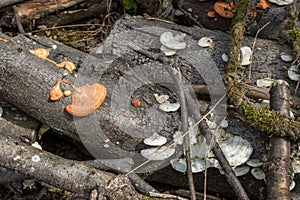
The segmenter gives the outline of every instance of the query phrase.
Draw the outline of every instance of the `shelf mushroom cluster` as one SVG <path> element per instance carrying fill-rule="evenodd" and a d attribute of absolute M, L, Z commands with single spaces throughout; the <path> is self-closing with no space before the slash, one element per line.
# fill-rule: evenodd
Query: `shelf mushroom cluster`
<path fill-rule="evenodd" d="M 62 91 L 61 86 L 62 83 L 68 85 L 75 91 L 72 97 L 72 103 L 65 107 L 66 112 L 72 115 L 77 116 L 85 116 L 90 114 L 98 109 L 101 105 L 105 99 L 107 94 L 106 88 L 102 85 L 97 83 L 92 85 L 87 85 L 77 88 L 72 84 L 66 80 L 63 79 L 56 82 L 52 88 L 50 92 L 50 101 L 56 101 L 60 100 L 63 96 L 67 97 L 72 95 L 72 91 L 68 89 Z M 71 74 L 76 68 L 74 63 L 68 61 L 64 61 L 58 64 L 54 61 L 48 58 L 50 53 L 45 49 L 39 48 L 34 50 L 30 50 L 30 54 L 31 53 L 39 57 L 52 63 L 61 68 L 66 68 Z"/>
<path fill-rule="evenodd" d="M 177 50 L 180 50 L 186 48 L 186 43 L 184 40 L 186 36 L 187 35 L 183 33 L 174 36 L 172 32 L 164 32 L 160 37 L 160 41 L 162 44 L 160 48 L 160 49 L 165 55 L 166 56 L 171 56 L 175 55 Z"/>

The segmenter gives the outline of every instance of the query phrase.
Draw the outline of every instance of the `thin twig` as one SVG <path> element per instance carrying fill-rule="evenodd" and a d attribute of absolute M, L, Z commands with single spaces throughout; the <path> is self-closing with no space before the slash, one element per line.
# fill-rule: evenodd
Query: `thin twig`
<path fill-rule="evenodd" d="M 188 200 L 185 198 L 183 198 L 179 196 L 170 194 L 165 194 L 153 192 L 150 192 L 150 196 L 153 197 L 163 198 L 165 199 L 167 198 L 181 200 Z"/>
<path fill-rule="evenodd" d="M 143 193 L 141 194 L 149 195 L 151 191 L 152 192 L 158 192 L 157 190 L 150 185 L 139 176 L 135 173 L 131 173 L 127 175 L 132 184 L 138 192 Z M 103 164 L 101 161 L 97 160 L 90 160 L 88 161 L 84 161 L 83 163 L 88 166 L 91 167 L 101 170 L 111 170 L 119 174 L 124 173 L 123 171 L 108 167 L 108 166 Z"/>
<path fill-rule="evenodd" d="M 216 158 L 224 171 L 225 176 L 227 181 L 231 186 L 237 198 L 241 200 L 248 200 L 249 198 L 243 187 L 233 171 L 219 145 L 215 140 L 215 139 L 210 129 L 207 124 L 203 121 L 201 121 L 200 125 L 199 123 L 199 128 L 202 133 L 205 137 L 208 144 L 212 143 L 213 144 L 213 152 Z M 194 101 L 189 101 L 188 108 L 189 111 L 193 114 L 193 118 L 197 121 L 198 121 L 203 118 L 200 113 L 198 108 Z M 186 95 L 186 99 L 190 99 L 192 98 L 189 93 L 185 93 Z"/>
<path fill-rule="evenodd" d="M 255 35 L 252 47 L 252 51 L 250 59 L 251 63 L 250 61 L 249 70 L 248 79 L 251 80 L 251 76 L 252 62 L 253 58 L 254 50 L 256 44 L 257 38 L 260 32 L 268 25 L 269 25 L 270 22 L 268 22 L 260 28 L 258 30 L 256 33 L 256 35 Z"/>
<path fill-rule="evenodd" d="M 163 63 L 165 67 L 173 81 L 177 86 L 178 90 L 178 95 L 180 100 L 181 110 L 181 117 L 182 129 L 183 133 L 187 132 L 188 130 L 188 114 L 186 101 L 185 96 L 183 81 L 180 70 L 179 69 L 177 70 L 178 74 L 177 76 L 173 74 L 171 67 L 167 67 L 167 63 Z M 184 137 L 184 145 L 186 158 L 187 170 L 187 175 L 189 184 L 189 188 L 191 193 L 191 198 L 192 200 L 196 200 L 196 195 L 193 177 L 191 166 L 190 146 L 189 134 L 186 134 L 188 135 Z"/>
<path fill-rule="evenodd" d="M 25 34 L 25 32 L 21 23 L 21 21 L 19 17 L 17 7 L 15 6 L 13 6 L 14 13 L 17 25 L 17 26 L 19 33 L 24 34 Z"/>

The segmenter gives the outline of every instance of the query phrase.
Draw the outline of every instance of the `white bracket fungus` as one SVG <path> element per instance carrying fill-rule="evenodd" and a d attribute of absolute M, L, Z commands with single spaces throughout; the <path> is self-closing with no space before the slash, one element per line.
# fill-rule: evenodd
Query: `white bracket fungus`
<path fill-rule="evenodd" d="M 251 173 L 253 176 L 255 178 L 259 180 L 264 180 L 266 176 L 263 170 L 261 169 L 263 168 L 258 167 L 254 167 L 256 168 L 251 169 Z"/>
<path fill-rule="evenodd" d="M 221 56 L 221 57 L 224 62 L 228 62 L 228 57 L 224 52 Z"/>
<path fill-rule="evenodd" d="M 300 81 L 300 70 L 298 66 L 296 65 L 292 65 L 288 70 L 288 77 L 292 80 L 296 81 Z"/>
<path fill-rule="evenodd" d="M 153 146 L 160 146 L 164 145 L 167 141 L 167 138 L 158 134 L 159 133 L 154 133 L 153 135 L 149 137 L 144 139 L 143 141 L 146 145 Z"/>
<path fill-rule="evenodd" d="M 200 47 L 211 47 L 213 42 L 213 40 L 211 38 L 207 37 L 203 37 L 199 39 L 198 44 Z"/>
<path fill-rule="evenodd" d="M 234 167 L 232 168 L 236 176 L 241 176 L 245 175 L 250 171 L 250 167 L 249 166 L 241 165 L 243 166 Z M 220 166 L 219 167 L 219 172 L 224 175 L 224 172 Z"/>
<path fill-rule="evenodd" d="M 170 101 L 165 101 L 165 102 L 159 105 L 159 109 L 166 112 L 172 112 L 176 111 L 180 108 L 180 104 L 178 102 L 172 103 L 168 102 Z"/>
<path fill-rule="evenodd" d="M 281 6 L 284 5 L 288 5 L 292 3 L 293 3 L 294 0 L 268 0 L 272 3 L 274 3 Z"/>
<path fill-rule="evenodd" d="M 257 86 L 260 87 L 264 87 L 266 88 L 271 87 L 275 80 L 275 79 L 267 77 L 268 78 L 258 79 L 256 82 Z"/>
<path fill-rule="evenodd" d="M 42 150 L 42 149 L 41 145 L 37 142 L 35 142 L 30 145 L 33 146 L 35 148 Z"/>
<path fill-rule="evenodd" d="M 285 62 L 292 62 L 293 60 L 293 56 L 292 55 L 283 53 L 283 54 L 280 55 L 281 59 Z"/>
<path fill-rule="evenodd" d="M 241 65 L 243 66 L 251 64 L 252 51 L 250 47 L 246 46 L 242 47 L 241 48 L 242 60 Z"/>
<path fill-rule="evenodd" d="M 169 99 L 169 95 L 159 95 L 155 93 L 156 94 L 153 94 L 156 100 L 159 104 L 161 104 L 168 100 Z"/>
<path fill-rule="evenodd" d="M 186 34 L 182 33 L 174 36 L 173 33 L 169 32 L 164 32 L 160 37 L 160 42 L 163 44 L 160 49 L 164 52 L 166 56 L 170 56 L 175 54 L 176 52 L 176 50 L 184 49 L 186 47 L 186 43 L 184 40 Z"/>
<path fill-rule="evenodd" d="M 248 166 L 253 167 L 258 167 L 263 166 L 263 162 L 259 159 L 249 159 L 246 163 Z"/>
<path fill-rule="evenodd" d="M 141 155 L 147 159 L 152 160 L 164 160 L 170 157 L 175 153 L 175 150 L 176 149 L 164 146 L 162 146 L 160 147 L 150 148 L 141 150 Z"/>

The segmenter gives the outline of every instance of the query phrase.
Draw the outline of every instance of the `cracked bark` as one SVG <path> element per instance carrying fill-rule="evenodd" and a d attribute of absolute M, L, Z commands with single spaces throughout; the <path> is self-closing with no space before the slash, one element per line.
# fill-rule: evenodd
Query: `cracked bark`
<path fill-rule="evenodd" d="M 289 187 L 291 183 L 292 179 L 292 173 L 290 155 L 290 142 L 288 139 L 277 136 L 273 136 L 269 139 L 270 151 L 268 157 L 268 161 L 266 166 L 267 170 L 267 185 L 268 199 L 288 200 L 291 199 Z M 278 112 L 282 116 L 282 120 L 288 120 L 290 115 L 290 92 L 288 83 L 282 80 L 277 80 L 273 85 L 270 92 L 271 97 L 270 100 L 270 108 Z"/>

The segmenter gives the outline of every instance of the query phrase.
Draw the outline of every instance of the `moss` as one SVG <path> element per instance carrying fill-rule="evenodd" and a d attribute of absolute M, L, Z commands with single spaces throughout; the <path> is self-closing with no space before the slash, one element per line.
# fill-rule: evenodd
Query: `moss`
<path fill-rule="evenodd" d="M 290 41 L 300 41 L 300 31 L 298 29 L 294 29 L 289 32 Z"/>
<path fill-rule="evenodd" d="M 297 41 L 300 42 L 300 31 L 298 29 L 294 29 L 289 32 L 289 37 L 290 41 L 295 42 L 293 41 Z"/>
<path fill-rule="evenodd" d="M 231 30 L 232 36 L 231 41 L 229 45 L 229 47 L 231 50 L 231 55 L 229 55 L 229 58 L 227 68 L 227 73 L 236 73 L 237 69 L 240 65 L 240 58 L 239 60 L 240 50 L 241 44 L 244 36 L 245 26 L 244 28 L 244 23 L 247 16 L 248 10 L 249 10 L 250 0 L 239 0 L 236 6 L 236 10 L 234 19 L 232 23 L 232 27 Z"/>
<path fill-rule="evenodd" d="M 234 19 L 233 24 L 236 25 L 236 24 L 241 22 L 242 23 L 244 22 L 249 10 L 250 2 L 252 1 L 248 0 L 239 0 L 236 5 L 236 10 Z"/>
<path fill-rule="evenodd" d="M 258 128 L 262 131 L 263 131 L 272 135 L 277 135 L 283 137 L 288 137 L 294 140 L 295 140 L 299 139 L 299 135 L 300 125 L 298 122 L 287 120 L 282 119 L 278 113 L 274 111 L 260 108 L 256 108 L 251 106 L 246 103 L 243 103 L 241 107 L 243 111 L 245 117 L 248 122 L 253 126 Z"/>

